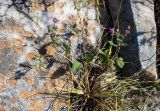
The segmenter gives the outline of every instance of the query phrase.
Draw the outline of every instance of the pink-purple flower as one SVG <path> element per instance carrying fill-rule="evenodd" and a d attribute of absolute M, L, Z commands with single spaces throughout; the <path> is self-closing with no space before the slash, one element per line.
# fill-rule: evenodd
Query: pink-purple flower
<path fill-rule="evenodd" d="M 53 19 L 53 23 L 56 23 L 60 21 L 61 20 L 57 20 L 59 19 L 55 17 Z"/>
<path fill-rule="evenodd" d="M 108 33 L 112 36 L 114 36 L 115 32 L 115 28 L 109 28 Z"/>

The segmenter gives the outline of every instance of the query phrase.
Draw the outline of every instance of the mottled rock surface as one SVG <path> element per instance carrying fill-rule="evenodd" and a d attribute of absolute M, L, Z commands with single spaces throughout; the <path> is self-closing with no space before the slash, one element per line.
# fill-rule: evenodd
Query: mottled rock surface
<path fill-rule="evenodd" d="M 137 36 L 139 52 L 139 56 L 142 68 L 142 69 L 146 69 L 146 67 L 148 72 L 149 72 L 154 75 L 156 79 L 157 78 L 156 63 L 156 55 L 157 37 L 157 32 L 155 20 L 154 11 L 154 0 L 139 1 L 135 1 L 133 0 L 132 4 L 135 23 L 137 32 Z"/>
<path fill-rule="evenodd" d="M 90 6 L 84 7 L 83 4 L 79 6 L 75 7 L 73 0 L 42 0 L 37 0 L 31 3 L 31 0 L 0 0 L 0 45 L 1 43 L 0 52 L 0 111 L 44 111 L 49 108 L 54 110 L 52 111 L 58 111 L 61 107 L 65 106 L 64 102 L 59 103 L 60 100 L 57 99 L 54 103 L 54 105 L 50 104 L 53 100 L 53 95 L 41 95 L 38 93 L 55 93 L 63 88 L 63 90 L 67 90 L 71 85 L 71 81 L 68 81 L 67 72 L 64 66 L 60 63 L 55 63 L 55 59 L 51 58 L 50 60 L 50 64 L 46 64 L 48 68 L 44 69 L 45 66 L 41 66 L 41 61 L 33 60 L 41 51 L 36 50 L 40 48 L 45 44 L 49 43 L 50 39 L 45 36 L 45 33 L 48 32 L 48 26 L 56 24 L 56 28 L 53 32 L 60 37 L 66 38 L 73 45 L 72 50 L 74 51 L 78 41 L 85 39 L 91 43 L 89 44 L 95 45 L 98 39 L 101 34 L 101 27 L 96 19 L 96 10 L 94 6 Z M 52 48 L 54 47 L 48 46 L 45 48 L 46 52 L 46 56 L 52 56 L 57 58 L 56 50 L 60 50 Z M 72 25 L 75 25 L 78 31 L 73 33 L 72 29 Z M 31 69 L 27 65 L 28 63 L 32 65 Z M 73 54 L 75 57 L 77 52 L 73 52 Z M 77 7 L 80 9 L 78 13 Z M 59 59 L 63 62 L 63 59 Z"/>
<path fill-rule="evenodd" d="M 154 0 L 114 0 L 110 1 L 110 9 L 112 13 L 112 17 L 114 21 L 114 22 L 120 29 L 123 34 L 125 34 L 129 26 L 130 32 L 130 33 L 126 39 L 125 38 L 125 42 L 129 45 L 121 50 L 121 54 L 125 59 L 126 63 L 127 61 L 126 67 L 124 70 L 129 74 L 133 74 L 141 70 L 147 70 L 150 76 L 156 79 L 157 78 L 156 63 L 156 53 L 157 35 L 156 26 L 154 12 Z"/>
<path fill-rule="evenodd" d="M 71 0 L 34 0 L 37 2 L 29 2 L 32 0 L 0 0 L 0 74 L 0 111 L 22 111 L 20 110 L 29 111 L 44 111 L 50 108 L 53 98 L 49 96 L 37 94 L 40 93 L 52 93 L 58 91 L 63 87 L 64 89 L 69 89 L 72 83 L 70 82 L 66 85 L 68 80 L 67 71 L 64 64 L 58 63 L 54 63 L 55 61 L 52 57 L 51 61 L 51 65 L 47 65 L 48 69 L 44 68 L 40 62 L 46 60 L 41 60 L 39 61 L 33 60 L 41 51 L 36 50 L 41 47 L 42 47 L 44 43 L 48 43 L 51 41 L 44 35 L 48 31 L 49 25 L 53 25 L 57 18 L 56 25 L 54 32 L 58 37 L 62 37 L 72 44 L 72 51 L 73 59 L 78 56 L 78 51 L 75 51 L 78 42 L 82 42 L 86 41 L 96 47 L 96 44 L 102 34 L 102 30 L 96 15 L 96 8 L 91 5 L 83 3 L 75 7 L 76 4 Z M 151 66 L 147 71 L 151 73 L 156 79 L 157 76 L 155 64 L 156 58 L 156 29 L 154 19 L 153 0 L 122 0 L 122 4 L 119 0 L 109 0 L 109 2 L 112 18 L 115 24 L 119 20 L 120 31 L 124 34 L 126 33 L 126 29 L 130 27 L 130 35 L 124 40 L 129 45 L 121 50 L 121 55 L 125 58 L 126 66 L 124 69 L 127 73 L 133 73 L 137 72 L 141 69 L 145 69 Z M 60 49 L 53 49 L 53 47 L 48 46 L 45 48 L 47 56 L 52 56 L 58 58 L 63 61 L 56 53 L 57 50 L 61 53 Z M 59 100 L 55 101 L 53 110 L 58 111 L 61 107 L 65 106 L 64 102 L 57 104 Z M 31 64 L 32 68 L 29 67 L 21 68 L 22 63 Z M 71 26 L 76 26 L 76 30 L 73 31 Z M 108 17 L 104 17 L 103 20 Z M 119 18 L 117 19 L 118 14 Z M 102 11 L 106 11 L 102 9 Z"/>

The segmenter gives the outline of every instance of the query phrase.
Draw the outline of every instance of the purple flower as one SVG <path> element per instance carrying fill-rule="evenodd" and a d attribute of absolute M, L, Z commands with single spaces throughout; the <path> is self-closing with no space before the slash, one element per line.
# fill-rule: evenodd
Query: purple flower
<path fill-rule="evenodd" d="M 55 16 L 53 19 L 53 23 L 56 23 L 60 21 L 61 20 L 58 20 Z"/>
<path fill-rule="evenodd" d="M 112 36 L 114 36 L 115 32 L 115 28 L 109 28 L 108 33 Z"/>

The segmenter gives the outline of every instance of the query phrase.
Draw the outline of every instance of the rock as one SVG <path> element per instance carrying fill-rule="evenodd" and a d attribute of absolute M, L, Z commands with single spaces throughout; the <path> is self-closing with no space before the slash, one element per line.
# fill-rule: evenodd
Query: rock
<path fill-rule="evenodd" d="M 20 56 L 21 53 L 22 55 L 22 50 L 23 44 L 17 44 L 17 41 L 15 40 L 0 40 L 1 47 L 0 48 L 0 73 L 5 74 L 9 71 L 12 71 L 15 67 L 16 69 L 17 64 L 18 56 Z"/>
<path fill-rule="evenodd" d="M 45 49 L 47 50 L 46 53 L 48 56 L 54 56 L 56 53 L 55 47 L 54 49 L 52 46 L 49 46 Z"/>
<path fill-rule="evenodd" d="M 138 110 L 139 111 L 141 109 L 143 111 L 159 111 L 160 109 L 160 102 L 159 98 L 160 100 L 159 96 L 160 96 L 158 92 L 154 93 L 156 94 L 151 94 L 150 97 L 146 96 L 144 98 L 143 94 L 142 96 L 134 96 L 132 100 L 133 100 L 134 104 L 133 110 L 132 108 L 130 111 L 137 111 Z M 137 109 L 136 107 L 137 105 Z"/>
<path fill-rule="evenodd" d="M 154 0 L 145 0 L 141 2 L 132 1 L 132 8 L 134 16 L 135 23 L 137 31 L 137 36 L 139 52 L 139 57 L 141 64 L 142 69 L 145 69 L 153 75 L 154 75 L 157 80 L 156 62 L 156 55 L 157 37 L 157 32 L 155 20 L 154 9 Z"/>
<path fill-rule="evenodd" d="M 1 73 L 0 75 L 0 93 L 2 91 L 4 87 L 5 78 Z"/>
<path fill-rule="evenodd" d="M 33 4 L 28 0 L 0 0 L 0 45 L 1 43 L 0 52 L 0 72 L 3 78 L 2 79 L 0 75 L 0 91 L 1 91 L 0 95 L 2 102 L 7 105 L 4 106 L 5 110 L 19 110 L 21 107 L 24 111 L 33 110 L 42 111 L 47 110 L 50 103 L 53 99 L 52 98 L 39 101 L 34 101 L 30 99 L 42 98 L 45 96 L 32 96 L 28 101 L 28 97 L 37 93 L 37 91 L 48 93 L 52 93 L 60 90 L 64 88 L 64 90 L 68 90 L 72 84 L 70 82 L 64 87 L 67 78 L 66 75 L 66 71 L 60 63 L 65 64 L 65 60 L 60 58 L 58 54 L 62 52 L 59 47 L 54 49 L 51 45 L 45 46 L 46 53 L 43 55 L 47 57 L 52 57 L 49 64 L 45 64 L 46 68 L 40 63 L 45 61 L 45 59 L 38 61 L 38 56 L 41 60 L 41 56 L 37 49 L 38 49 L 45 44 L 50 44 L 52 41 L 50 37 L 46 33 L 50 30 L 49 27 L 54 27 L 52 37 L 56 37 L 61 38 L 63 42 L 71 43 L 73 47 L 73 51 L 76 50 L 78 44 L 77 41 L 83 42 L 82 38 L 85 38 L 91 45 L 96 45 L 97 41 L 101 35 L 101 26 L 97 20 L 96 10 L 94 6 L 92 5 L 86 7 L 82 7 L 85 3 L 79 2 L 83 5 L 78 5 L 79 11 L 79 15 L 75 5 L 74 0 L 57 0 L 53 2 L 53 0 L 43 0 L 43 3 L 39 0 L 35 1 L 37 3 Z M 60 110 L 62 106 L 67 106 L 64 104 L 58 104 L 57 107 L 54 107 L 56 111 Z M 25 65 L 31 65 L 32 69 L 30 69 Z M 72 30 L 73 26 L 76 26 L 74 31 Z M 59 65 L 56 60 L 59 60 Z M 27 63 L 23 66 L 22 63 Z M 53 59 L 54 56 L 57 59 Z M 54 20 L 56 17 L 57 21 Z M 75 56 L 76 52 L 73 56 Z M 58 103 L 58 101 L 55 102 Z"/>
<path fill-rule="evenodd" d="M 18 100 L 19 99 L 15 96 L 14 95 L 11 99 L 11 103 L 14 104 L 16 104 Z"/>
<path fill-rule="evenodd" d="M 60 58 L 56 52 L 59 48 L 59 52 L 62 52 L 58 46 L 57 50 L 49 45 L 43 48 L 47 51 L 44 56 L 54 57 L 57 59 L 51 58 L 49 60 L 50 64 L 46 64 L 46 69 L 40 64 L 46 60 L 36 60 L 36 57 L 41 59 L 38 49 L 45 44 L 49 44 L 52 40 L 46 37 L 48 31 L 55 32 L 50 36 L 60 38 L 64 42 L 71 43 L 71 51 L 73 51 L 73 56 L 77 57 L 80 51 L 77 51 L 78 42 L 83 43 L 85 41 L 91 45 L 96 46 L 101 35 L 102 27 L 97 20 L 96 9 L 92 4 L 84 8 L 85 3 L 79 2 L 83 4 L 75 6 L 74 0 L 56 0 L 52 3 L 53 0 L 45 0 L 41 3 L 37 0 L 35 4 L 31 4 L 29 0 L 0 0 L 0 45 L 1 43 L 0 52 L 0 79 L 3 81 L 0 81 L 0 98 L 2 103 L 2 109 L 7 110 L 15 110 L 21 108 L 26 111 L 31 110 L 37 110 L 44 111 L 53 99 L 43 99 L 43 101 L 35 101 L 31 100 L 45 97 L 37 95 L 28 100 L 26 99 L 32 95 L 37 94 L 37 91 L 52 93 L 64 88 L 64 90 L 70 89 L 72 82 L 70 82 L 64 87 L 66 80 L 71 79 L 66 76 L 66 70 L 62 65 L 62 63 L 65 67 L 65 60 Z M 131 28 L 131 34 L 124 40 L 129 45 L 121 50 L 121 54 L 128 63 L 127 64 L 125 69 L 127 73 L 133 73 L 137 72 L 141 69 L 146 69 L 151 63 L 153 67 L 147 70 L 152 74 L 156 74 L 155 64 L 152 64 L 156 59 L 156 55 L 152 55 L 155 53 L 156 37 L 153 8 L 153 2 L 143 1 L 139 3 L 134 0 L 123 0 L 119 18 L 120 30 L 124 34 L 129 25 Z M 116 21 L 116 16 L 118 15 L 120 6 L 120 0 L 108 0 L 113 20 Z M 103 12 L 102 23 L 109 27 L 111 23 L 105 23 L 105 19 L 110 15 L 103 15 L 105 11 L 102 6 L 100 9 Z M 29 68 L 19 67 L 20 63 L 29 63 L 32 69 Z M 58 104 L 55 110 L 58 111 L 62 106 L 66 106 L 66 104 Z M 59 58 L 60 64 L 56 63 Z M 56 17 L 57 20 L 53 22 Z M 78 8 L 79 12 L 75 9 Z"/>
<path fill-rule="evenodd" d="M 0 110 L 2 111 L 6 111 L 6 109 L 2 106 L 0 106 Z"/>
<path fill-rule="evenodd" d="M 128 26 L 130 27 L 130 34 L 123 40 L 129 45 L 126 47 L 121 49 L 121 54 L 124 58 L 126 63 L 126 67 L 124 69 L 126 74 L 134 74 L 140 71 L 141 70 L 146 70 L 152 74 L 151 76 L 154 76 L 155 80 L 157 78 L 156 63 L 156 50 L 157 36 L 155 20 L 154 15 L 154 4 L 153 0 L 111 0 L 113 1 L 109 1 L 112 17 L 116 26 L 119 26 L 120 30 L 123 34 L 125 34 Z"/>

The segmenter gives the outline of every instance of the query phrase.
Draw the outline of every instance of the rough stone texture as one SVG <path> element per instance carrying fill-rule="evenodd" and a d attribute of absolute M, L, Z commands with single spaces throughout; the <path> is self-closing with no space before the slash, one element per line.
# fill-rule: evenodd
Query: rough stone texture
<path fill-rule="evenodd" d="M 157 37 L 157 33 L 155 20 L 154 11 L 154 0 L 140 1 L 135 1 L 133 0 L 132 4 L 134 17 L 136 27 L 137 31 L 137 37 L 139 49 L 139 55 L 142 67 L 142 69 L 148 68 L 147 71 L 153 74 L 154 77 L 157 78 L 156 63 L 156 53 Z"/>
<path fill-rule="evenodd" d="M 45 111 L 49 106 L 53 98 L 43 95 L 38 95 L 39 92 L 43 92 L 52 93 L 60 90 L 65 84 L 67 76 L 64 72 L 66 71 L 62 65 L 53 63 L 53 66 L 47 69 L 41 66 L 40 61 L 33 60 L 38 54 L 36 48 L 40 48 L 44 43 L 48 43 L 51 41 L 44 34 L 48 31 L 47 26 L 49 25 L 53 25 L 53 18 L 57 18 L 58 22 L 56 23 L 57 29 L 54 33 L 58 35 L 62 35 L 64 38 L 69 36 L 66 35 L 71 33 L 75 34 L 69 38 L 69 42 L 71 42 L 72 46 L 72 55 L 76 57 L 78 52 L 75 51 L 78 42 L 82 42 L 86 41 L 92 44 L 92 45 L 96 45 L 98 40 L 101 35 L 101 27 L 98 22 L 96 16 L 96 8 L 87 4 L 88 7 L 84 7 L 83 4 L 79 6 L 75 7 L 73 0 L 35 0 L 37 3 L 31 3 L 30 0 L 0 0 L 0 45 L 1 43 L 0 52 L 0 111 L 19 111 L 23 109 L 25 111 Z M 129 45 L 123 49 L 122 49 L 121 53 L 124 57 L 127 63 L 126 67 L 124 70 L 128 73 L 134 73 L 140 70 L 146 68 L 152 64 L 153 67 L 148 70 L 150 72 L 156 77 L 156 71 L 154 62 L 156 61 L 156 55 L 154 55 L 156 51 L 156 30 L 155 26 L 154 19 L 153 1 L 145 0 L 122 0 L 122 5 L 120 2 L 121 0 L 109 0 L 110 8 L 113 20 L 116 21 L 117 14 L 119 17 L 119 24 L 121 32 L 125 33 L 128 26 L 132 29 L 130 34 L 125 40 Z M 20 71 L 25 71 L 29 69 L 19 67 L 19 63 L 20 64 L 26 62 L 31 62 L 29 63 L 35 66 L 35 67 L 25 73 Z M 57 56 L 55 51 L 60 49 L 54 49 L 49 46 L 46 47 L 48 57 L 49 56 Z M 64 106 L 64 103 L 56 105 L 59 101 L 58 99 L 55 103 L 53 110 L 57 111 Z M 70 25 L 76 25 L 78 31 L 72 32 Z M 70 88 L 71 83 L 69 82 L 64 88 L 65 90 Z M 103 20 L 108 17 L 103 15 Z M 121 8 L 120 14 L 118 15 L 120 6 Z M 77 8 L 80 9 L 78 14 Z M 35 44 L 34 40 L 39 44 Z M 105 12 L 102 8 L 101 10 Z"/>
<path fill-rule="evenodd" d="M 155 21 L 154 12 L 154 4 L 153 0 L 113 0 L 108 2 L 110 2 L 110 9 L 112 13 L 112 17 L 115 22 L 115 24 L 119 24 L 120 31 L 124 34 L 125 34 L 128 27 L 128 25 L 130 29 L 130 33 L 128 36 L 125 40 L 125 41 L 129 45 L 121 50 L 121 54 L 125 59 L 126 63 L 127 61 L 126 68 L 124 69 L 126 73 L 133 74 L 138 71 L 141 70 L 147 70 L 147 71 L 151 77 L 156 78 L 157 78 L 156 63 L 156 52 L 157 34 Z"/>
<path fill-rule="evenodd" d="M 0 73 L 4 74 L 5 75 L 15 69 L 17 64 L 15 63 L 17 63 L 16 59 L 17 60 L 18 55 L 22 54 L 23 50 L 23 44 L 21 40 L 17 39 L 18 40 L 14 39 L 16 40 L 0 40 L 0 44 L 2 45 L 0 49 Z"/>
<path fill-rule="evenodd" d="M 136 97 L 138 96 L 134 96 L 133 98 L 134 102 L 132 104 L 134 105 L 134 109 L 128 110 L 131 111 L 159 111 L 160 109 L 160 102 L 159 98 L 160 100 L 159 95 L 160 97 L 159 92 L 155 92 L 149 96 L 144 97 L 143 95 Z"/>
<path fill-rule="evenodd" d="M 0 111 L 21 111 L 19 110 L 28 111 L 44 111 L 53 106 L 53 111 L 58 111 L 62 107 L 63 107 L 65 102 L 58 103 L 60 100 L 57 99 L 54 103 L 54 105 L 49 105 L 53 100 L 52 96 L 46 95 L 39 95 L 39 93 L 55 93 L 63 88 L 64 90 L 68 90 L 71 85 L 70 82 L 66 84 L 68 80 L 66 69 L 60 64 L 50 63 L 53 65 L 46 69 L 40 65 L 40 61 L 33 60 L 38 54 L 36 48 L 40 48 L 44 43 L 49 43 L 51 40 L 44 36 L 48 30 L 46 26 L 53 25 L 53 18 L 57 18 L 58 22 L 56 23 L 57 29 L 54 33 L 58 35 L 62 35 L 66 37 L 68 33 L 74 33 L 75 37 L 72 36 L 69 40 L 73 45 L 72 50 L 74 51 L 75 47 L 80 39 L 85 39 L 91 43 L 92 45 L 96 45 L 97 40 L 101 34 L 101 28 L 96 18 L 96 9 L 91 6 L 86 7 L 80 6 L 76 8 L 80 8 L 79 13 L 75 7 L 73 0 L 42 0 L 36 0 L 36 3 L 31 3 L 30 0 L 0 0 L 0 45 L 1 43 L 0 52 Z M 46 56 L 56 56 L 56 50 L 59 50 L 47 45 L 46 51 L 47 50 Z M 22 63 L 29 63 L 35 66 L 28 70 L 28 68 L 18 67 Z M 76 24 L 78 32 L 72 32 L 70 26 Z M 73 52 L 74 57 L 77 53 Z M 39 43 L 35 45 L 35 41 Z"/>

